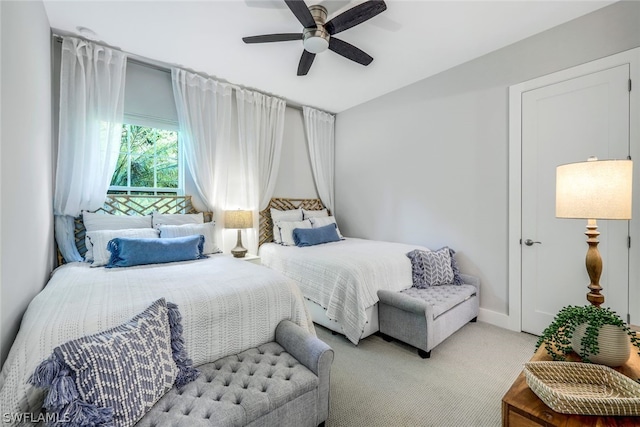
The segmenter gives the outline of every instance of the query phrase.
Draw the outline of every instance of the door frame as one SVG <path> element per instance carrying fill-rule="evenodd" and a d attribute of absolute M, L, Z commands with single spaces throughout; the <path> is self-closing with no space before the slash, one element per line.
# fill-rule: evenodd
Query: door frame
<path fill-rule="evenodd" d="M 629 137 L 631 158 L 636 161 L 633 182 L 635 195 L 640 193 L 640 47 L 639 47 L 514 85 L 509 87 L 509 152 L 508 219 L 508 329 L 521 332 L 522 298 L 522 264 L 520 239 L 522 238 L 522 129 L 521 119 L 522 107 L 521 98 L 523 93 L 532 90 L 629 63 L 630 75 L 633 84 L 630 96 L 630 124 Z M 629 262 L 629 309 L 632 323 L 640 324 L 640 262 L 633 263 Z M 640 197 L 634 197 L 632 217 L 630 224 L 631 247 L 629 253 L 630 259 L 640 259 Z M 585 242 L 585 255 L 587 247 Z"/>

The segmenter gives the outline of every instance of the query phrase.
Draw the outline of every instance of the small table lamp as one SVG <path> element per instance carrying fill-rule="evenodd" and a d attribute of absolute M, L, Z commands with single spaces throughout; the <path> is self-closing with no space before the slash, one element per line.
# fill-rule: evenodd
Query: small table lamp
<path fill-rule="evenodd" d="M 242 246 L 241 229 L 252 228 L 253 226 L 253 218 L 252 211 L 244 210 L 236 210 L 234 211 L 225 211 L 225 228 L 238 229 L 237 234 L 237 241 L 236 246 L 231 251 L 234 257 L 243 258 L 247 252 L 247 249 Z"/>
<path fill-rule="evenodd" d="M 557 166 L 556 177 L 556 218 L 580 218 L 587 219 L 587 242 L 589 246 L 586 257 L 586 268 L 590 278 L 589 291 L 586 299 L 596 306 L 600 306 L 604 301 L 604 297 L 600 292 L 602 288 L 599 283 L 602 270 L 602 259 L 597 247 L 599 233 L 597 229 L 596 219 L 612 219 L 627 220 L 631 219 L 632 194 L 632 160 L 606 160 L 598 161 L 596 157 L 591 157 L 588 161 Z"/>

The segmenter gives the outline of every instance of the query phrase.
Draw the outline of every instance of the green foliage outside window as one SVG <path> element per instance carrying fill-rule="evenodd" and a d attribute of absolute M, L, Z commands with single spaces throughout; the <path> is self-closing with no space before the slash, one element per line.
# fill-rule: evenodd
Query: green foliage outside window
<path fill-rule="evenodd" d="M 178 132 L 135 125 L 125 124 L 123 126 L 120 153 L 115 171 L 112 178 L 111 187 L 121 187 L 112 189 L 109 193 L 152 194 L 159 192 L 150 189 L 162 189 L 166 192 L 176 194 L 169 189 L 178 189 L 179 180 L 178 159 Z M 129 187 L 124 191 L 122 187 Z"/>

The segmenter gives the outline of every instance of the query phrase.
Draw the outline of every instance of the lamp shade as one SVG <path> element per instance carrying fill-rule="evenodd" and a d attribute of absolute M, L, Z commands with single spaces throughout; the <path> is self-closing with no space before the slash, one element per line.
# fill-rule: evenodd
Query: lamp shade
<path fill-rule="evenodd" d="M 585 162 L 567 164 L 558 166 L 556 173 L 556 218 L 610 219 L 631 220 L 632 196 L 632 160 L 590 160 Z"/>
<path fill-rule="evenodd" d="M 252 228 L 253 226 L 253 218 L 252 211 L 244 210 L 235 210 L 231 211 L 225 211 L 225 228 L 239 229 Z"/>

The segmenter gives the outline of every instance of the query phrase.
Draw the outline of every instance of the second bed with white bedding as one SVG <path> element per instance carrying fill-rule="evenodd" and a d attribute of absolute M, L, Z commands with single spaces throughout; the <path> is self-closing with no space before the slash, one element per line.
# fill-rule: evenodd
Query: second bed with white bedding
<path fill-rule="evenodd" d="M 393 291 L 400 291 L 411 287 L 413 283 L 411 261 L 405 254 L 415 249 L 429 250 L 425 247 L 399 243 L 376 241 L 354 238 L 346 238 L 345 240 L 307 247 L 283 246 L 273 243 L 265 243 L 259 248 L 262 264 L 279 271 L 297 282 L 305 298 L 323 307 L 328 318 L 339 323 L 345 336 L 356 345 L 363 335 L 368 320 L 367 311 L 378 302 L 377 291 L 381 289 Z"/>

